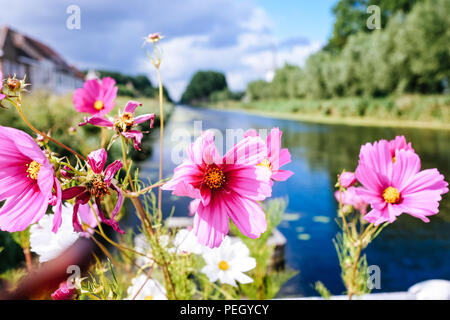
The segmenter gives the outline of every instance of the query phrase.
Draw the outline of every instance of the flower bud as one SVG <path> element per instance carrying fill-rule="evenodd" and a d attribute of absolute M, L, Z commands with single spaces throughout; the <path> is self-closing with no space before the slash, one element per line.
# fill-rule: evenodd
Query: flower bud
<path fill-rule="evenodd" d="M 71 171 L 71 170 L 68 166 L 64 166 L 61 170 L 60 168 L 60 173 L 64 178 L 69 179 L 73 178 L 74 175 L 73 174 Z"/>
<path fill-rule="evenodd" d="M 355 174 L 352 172 L 343 172 L 339 177 L 339 181 L 340 185 L 344 188 L 347 188 L 354 185 L 356 182 L 357 181 L 356 178 Z"/>
<path fill-rule="evenodd" d="M 67 281 L 65 281 L 61 283 L 59 287 L 55 292 L 51 294 L 51 297 L 55 300 L 72 300 L 76 297 L 77 291 L 75 287 L 70 288 L 67 283 Z"/>
<path fill-rule="evenodd" d="M 15 78 L 11 78 L 9 76 L 6 82 L 7 86 L 8 86 L 9 90 L 14 91 L 16 91 L 20 89 L 21 87 L 21 81 Z"/>

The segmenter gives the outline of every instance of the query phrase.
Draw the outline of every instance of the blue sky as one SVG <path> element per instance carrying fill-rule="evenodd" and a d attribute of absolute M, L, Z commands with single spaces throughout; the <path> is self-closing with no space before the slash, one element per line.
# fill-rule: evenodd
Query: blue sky
<path fill-rule="evenodd" d="M 142 47 L 143 37 L 152 32 L 160 32 L 166 36 L 161 43 L 163 54 L 161 69 L 165 84 L 174 98 L 178 99 L 195 71 L 212 69 L 224 72 L 231 90 L 244 90 L 248 81 L 266 77 L 274 67 L 288 63 L 302 65 L 308 56 L 321 48 L 326 42 L 331 33 L 333 22 L 331 10 L 337 0 L 288 0 L 280 1 L 258 0 L 196 0 L 146 1 L 134 0 L 120 1 L 98 0 L 38 0 L 34 1 L 16 0 L 9 2 L 8 9 L 0 11 L 0 24 L 6 24 L 51 46 L 67 60 L 81 69 L 98 68 L 119 71 L 130 74 L 147 74 L 155 83 L 155 72 L 147 60 Z M 79 6 L 81 11 L 81 30 L 66 29 L 67 7 L 74 4 Z"/>
<path fill-rule="evenodd" d="M 297 37 L 302 35 L 313 41 L 318 41 L 322 42 L 327 40 L 331 34 L 334 19 L 332 13 L 332 8 L 337 2 L 337 0 L 319 0 L 315 1 L 305 0 L 285 0 L 281 1 L 267 0 L 259 0 L 256 3 L 262 6 L 274 22 L 273 30 L 273 34 L 277 37 L 281 38 L 286 37 Z"/>

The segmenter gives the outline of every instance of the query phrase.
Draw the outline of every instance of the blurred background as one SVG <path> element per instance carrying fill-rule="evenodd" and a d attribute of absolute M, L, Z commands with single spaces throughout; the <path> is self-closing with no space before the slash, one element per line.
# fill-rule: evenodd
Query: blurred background
<path fill-rule="evenodd" d="M 333 194 L 336 176 L 342 169 L 355 170 L 361 143 L 403 134 L 421 157 L 423 168 L 438 168 L 446 177 L 450 177 L 450 0 L 371 0 L 271 1 L 189 0 L 164 2 L 160 1 L 34 1 L 16 0 L 2 3 L 0 14 L 0 66 L 4 76 L 16 74 L 20 78 L 27 74 L 31 94 L 25 97 L 24 108 L 26 114 L 39 128 L 51 130 L 53 136 L 83 152 L 93 150 L 99 132 L 97 128 L 80 131 L 71 130 L 83 117 L 73 109 L 71 98 L 74 89 L 82 86 L 85 79 L 113 76 L 119 87 L 118 108 L 130 98 L 144 102 L 144 113 L 157 110 L 157 76 L 143 49 L 144 37 L 153 32 L 160 32 L 164 37 L 159 45 L 163 59 L 161 67 L 167 111 L 169 116 L 165 146 L 165 159 L 170 159 L 173 143 L 170 139 L 172 130 L 184 128 L 191 133 L 194 120 L 203 120 L 203 129 L 214 128 L 219 130 L 280 127 L 283 131 L 283 144 L 291 150 L 292 162 L 285 168 L 296 172 L 292 179 L 274 186 L 274 195 L 289 199 L 287 215 L 279 228 L 287 239 L 286 252 L 287 266 L 301 272 L 284 286 L 280 295 L 317 295 L 312 286 L 319 279 L 335 294 L 342 293 L 337 257 L 331 240 L 339 230 L 334 221 L 337 207 Z M 419 281 L 435 278 L 450 279 L 450 235 L 450 202 L 446 194 L 441 204 L 441 212 L 427 224 L 405 215 L 384 231 L 367 252 L 369 264 L 378 264 L 382 272 L 382 292 L 403 291 Z M 7 233 L 0 233 L 0 272 L 4 277 L 23 260 L 21 251 Z M 143 177 L 156 177 L 158 133 L 156 129 L 147 136 L 142 153 L 133 155 L 140 162 Z M 166 195 L 164 200 L 166 211 L 175 206 L 175 215 L 185 216 L 188 200 Z M 14 110 L 1 110 L 0 124 L 27 130 Z M 166 175 L 170 175 L 175 165 L 169 162 L 164 167 Z"/>

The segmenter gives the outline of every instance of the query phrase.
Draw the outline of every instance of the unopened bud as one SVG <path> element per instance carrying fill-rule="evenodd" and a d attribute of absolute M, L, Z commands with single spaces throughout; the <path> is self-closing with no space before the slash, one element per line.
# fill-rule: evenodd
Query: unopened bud
<path fill-rule="evenodd" d="M 21 85 L 21 84 L 20 80 L 13 78 L 8 78 L 6 82 L 6 83 L 8 87 L 11 91 L 16 91 L 20 89 Z"/>
<path fill-rule="evenodd" d="M 64 166 L 61 170 L 60 168 L 60 172 L 62 176 L 68 179 L 71 179 L 74 175 L 71 170 L 68 166 Z"/>

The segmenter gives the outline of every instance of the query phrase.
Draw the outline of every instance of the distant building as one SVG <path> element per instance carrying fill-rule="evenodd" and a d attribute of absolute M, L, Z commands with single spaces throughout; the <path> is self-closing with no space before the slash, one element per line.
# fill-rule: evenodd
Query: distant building
<path fill-rule="evenodd" d="M 0 30 L 0 67 L 4 76 L 16 74 L 17 78 L 22 78 L 26 73 L 27 79 L 27 83 L 31 83 L 31 90 L 50 90 L 56 93 L 63 93 L 71 91 L 83 85 L 84 76 L 79 70 L 74 67 L 69 65 L 64 59 L 51 48 L 44 44 L 38 41 L 11 29 L 9 26 L 3 26 Z"/>
<path fill-rule="evenodd" d="M 85 80 L 100 79 L 100 74 L 93 69 L 89 69 L 85 77 Z"/>

